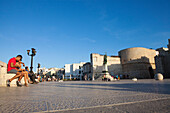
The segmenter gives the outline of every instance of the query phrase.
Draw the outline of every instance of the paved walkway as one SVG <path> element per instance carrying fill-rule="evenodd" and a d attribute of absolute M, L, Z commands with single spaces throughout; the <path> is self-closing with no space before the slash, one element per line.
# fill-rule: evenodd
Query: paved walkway
<path fill-rule="evenodd" d="M 0 87 L 0 113 L 14 112 L 18 113 L 19 112 L 46 112 L 69 113 L 85 113 L 83 112 L 90 113 L 123 113 L 128 112 L 132 113 L 136 112 L 147 113 L 154 113 L 156 112 L 161 113 L 170 112 L 170 79 L 166 79 L 163 81 L 156 81 L 151 79 L 149 80 L 139 80 L 136 82 L 129 80 L 124 80 L 113 82 L 91 82 L 81 81 L 59 82 L 45 82 L 34 85 L 31 84 L 29 87 L 12 87 L 8 88 L 4 87 Z"/>

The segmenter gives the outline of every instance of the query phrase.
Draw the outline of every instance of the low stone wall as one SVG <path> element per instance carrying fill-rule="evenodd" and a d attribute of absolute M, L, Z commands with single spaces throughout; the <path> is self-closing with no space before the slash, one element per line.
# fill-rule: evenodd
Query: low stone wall
<path fill-rule="evenodd" d="M 6 86 L 6 80 L 10 79 L 16 75 L 14 74 L 7 74 L 7 64 L 1 61 L 0 62 L 0 86 Z M 12 87 L 16 87 L 16 85 L 17 87 L 16 82 L 18 79 L 14 79 L 11 83 L 10 86 Z M 24 84 L 25 82 L 24 83 L 24 78 L 22 78 L 21 83 Z"/>
<path fill-rule="evenodd" d="M 7 64 L 1 61 L 0 62 L 0 67 L 7 67 Z"/>
<path fill-rule="evenodd" d="M 145 62 L 141 63 L 142 62 L 138 63 L 133 63 L 123 64 L 122 66 L 124 70 L 122 71 L 124 71 L 124 75 L 128 75 L 130 79 L 131 78 L 137 78 L 146 79 L 151 78 L 150 72 L 149 71 L 149 67 L 150 67 L 152 66 L 148 63 L 143 63 Z"/>

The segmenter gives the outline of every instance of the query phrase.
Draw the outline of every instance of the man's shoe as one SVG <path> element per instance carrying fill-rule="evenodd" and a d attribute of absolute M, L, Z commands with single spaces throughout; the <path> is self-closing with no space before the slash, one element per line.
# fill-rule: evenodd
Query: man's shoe
<path fill-rule="evenodd" d="M 22 87 L 21 83 L 18 81 L 16 81 L 16 83 L 18 87 Z"/>
<path fill-rule="evenodd" d="M 6 83 L 7 87 L 10 87 L 10 80 L 7 80 Z"/>

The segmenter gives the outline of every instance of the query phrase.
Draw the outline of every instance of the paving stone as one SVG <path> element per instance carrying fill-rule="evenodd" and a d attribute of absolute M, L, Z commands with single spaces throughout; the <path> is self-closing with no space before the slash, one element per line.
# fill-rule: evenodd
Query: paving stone
<path fill-rule="evenodd" d="M 29 87 L 0 87 L 0 113 L 5 113 L 12 112 L 17 113 L 26 112 L 24 113 L 31 112 L 59 112 L 63 113 L 76 112 L 82 112 L 93 113 L 91 112 L 107 113 L 116 112 L 114 113 L 135 112 L 160 112 L 160 110 L 164 112 L 170 111 L 170 108 L 167 106 L 170 106 L 170 90 L 170 79 L 166 79 L 162 81 L 157 81 L 153 79 L 140 79 L 136 82 L 129 80 L 122 80 L 114 82 L 105 82 L 79 81 L 57 82 L 45 82 L 37 84 L 30 84 Z"/>

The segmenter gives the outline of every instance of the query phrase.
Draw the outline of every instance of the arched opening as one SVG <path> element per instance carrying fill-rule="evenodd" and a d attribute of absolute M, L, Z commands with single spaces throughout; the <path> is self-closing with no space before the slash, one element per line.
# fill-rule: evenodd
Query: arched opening
<path fill-rule="evenodd" d="M 154 71 L 152 67 L 149 67 L 149 71 L 151 79 L 155 78 L 154 77 Z"/>

